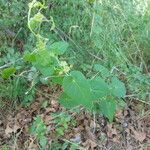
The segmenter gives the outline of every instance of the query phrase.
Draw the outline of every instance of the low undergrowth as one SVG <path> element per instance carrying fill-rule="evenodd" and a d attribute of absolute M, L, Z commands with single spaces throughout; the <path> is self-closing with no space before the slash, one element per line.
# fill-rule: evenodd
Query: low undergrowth
<path fill-rule="evenodd" d="M 115 113 L 128 107 L 127 104 L 131 99 L 150 106 L 150 77 L 149 72 L 150 68 L 149 64 L 150 60 L 149 46 L 150 27 L 149 29 L 150 4 L 148 0 L 142 1 L 137 0 L 135 1 L 110 0 L 106 1 L 100 0 L 82 0 L 78 2 L 74 0 L 55 0 L 50 2 L 46 0 L 28 2 L 28 10 L 27 3 L 21 1 L 5 2 L 2 0 L 0 2 L 1 7 L 0 32 L 0 41 L 1 49 L 0 54 L 1 58 L 0 63 L 0 106 L 1 110 L 9 108 L 16 110 L 20 105 L 26 108 L 30 107 L 36 98 L 37 88 L 43 85 L 47 85 L 50 89 L 56 86 L 60 87 L 60 93 L 57 99 L 60 105 L 69 110 L 74 110 L 75 107 L 79 112 L 83 107 L 86 113 L 104 116 L 109 123 L 115 121 Z M 38 147 L 42 149 L 48 144 L 47 133 L 47 127 L 43 121 L 43 117 L 35 116 L 29 132 L 38 142 Z M 56 130 L 56 136 L 63 136 L 69 125 L 76 126 L 76 121 L 72 121 L 71 115 L 65 114 L 63 117 L 55 120 Z M 69 143 L 70 149 L 77 149 L 78 145 L 67 142 L 62 146 L 67 147 Z M 47 100 L 41 104 L 44 110 L 47 106 Z"/>

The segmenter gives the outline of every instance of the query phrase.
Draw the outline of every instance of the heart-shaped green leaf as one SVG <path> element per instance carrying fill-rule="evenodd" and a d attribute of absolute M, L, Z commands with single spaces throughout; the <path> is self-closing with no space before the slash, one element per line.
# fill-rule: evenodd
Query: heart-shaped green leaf
<path fill-rule="evenodd" d="M 100 102 L 100 110 L 104 116 L 108 118 L 111 123 L 113 120 L 114 115 L 116 110 L 116 101 L 113 99 L 102 99 Z"/>
<path fill-rule="evenodd" d="M 95 64 L 94 66 L 94 70 L 100 72 L 101 75 L 104 79 L 110 76 L 110 73 L 108 69 L 103 66 L 99 64 Z"/>
<path fill-rule="evenodd" d="M 100 77 L 96 77 L 95 79 L 90 80 L 91 89 L 93 93 L 92 93 L 94 101 L 95 100 L 96 100 L 100 99 L 109 95 L 109 88 L 108 84 L 104 81 L 105 80 Z"/>
<path fill-rule="evenodd" d="M 126 89 L 124 83 L 120 81 L 117 77 L 113 77 L 111 81 L 110 88 L 110 90 L 113 96 L 115 96 L 119 98 L 124 98 L 126 94 Z"/>
<path fill-rule="evenodd" d="M 36 61 L 36 54 L 28 52 L 26 52 L 23 57 L 23 58 L 25 61 L 34 62 Z"/>
<path fill-rule="evenodd" d="M 88 81 L 81 72 L 77 71 L 72 71 L 69 76 L 66 76 L 63 81 L 63 86 L 65 93 L 69 96 L 72 101 L 76 101 L 72 103 L 74 103 L 74 105 L 82 105 L 89 109 L 91 109 L 92 103 L 92 95 L 90 85 Z"/>
<path fill-rule="evenodd" d="M 7 79 L 16 72 L 16 68 L 14 68 L 10 67 L 12 68 L 7 68 L 2 71 L 2 77 L 5 79 Z"/>
<path fill-rule="evenodd" d="M 55 54 L 56 55 L 61 55 L 65 53 L 69 46 L 70 45 L 66 42 L 59 41 L 61 42 L 56 42 L 49 46 L 51 47 L 47 48 L 50 49 L 51 53 Z"/>

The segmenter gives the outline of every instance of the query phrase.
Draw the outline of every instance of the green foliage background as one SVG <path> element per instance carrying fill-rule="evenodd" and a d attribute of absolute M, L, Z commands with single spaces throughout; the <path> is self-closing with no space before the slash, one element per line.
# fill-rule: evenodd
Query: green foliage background
<path fill-rule="evenodd" d="M 55 25 L 54 30 L 50 31 L 53 24 L 52 22 L 42 24 L 40 34 L 49 39 L 49 45 L 57 41 L 66 41 L 69 45 L 69 50 L 61 59 L 65 59 L 69 65 L 73 65 L 74 68 L 83 72 L 88 77 L 94 76 L 92 69 L 95 63 L 99 63 L 107 68 L 116 76 L 124 81 L 129 92 L 128 93 L 129 97 L 148 102 L 150 98 L 149 91 L 150 78 L 149 74 L 150 50 L 149 51 L 150 43 L 150 19 L 149 21 L 150 13 L 150 4 L 148 0 L 142 1 L 137 0 L 133 1 L 129 0 L 124 1 L 122 0 L 110 0 L 106 1 L 102 0 L 82 0 L 78 1 L 74 0 L 53 0 L 51 1 L 45 0 L 47 8 L 41 11 L 49 19 L 53 18 Z M 17 70 L 13 78 L 8 80 L 0 79 L 0 89 L 1 97 L 15 101 L 20 99 L 26 103 L 27 102 L 34 98 L 34 85 L 38 82 L 33 70 L 31 74 L 27 72 L 22 75 L 22 71 L 31 69 L 31 64 L 20 60 L 25 52 L 32 52 L 35 46 L 36 40 L 33 35 L 29 30 L 27 26 L 28 3 L 31 1 L 16 1 L 0 0 L 0 58 L 0 66 L 11 63 Z M 19 39 L 23 44 L 23 49 L 16 44 Z M 33 79 L 31 84 L 30 82 L 29 75 Z M 29 78 L 27 83 L 25 78 Z"/>
<path fill-rule="evenodd" d="M 71 109 L 81 105 L 85 107 L 87 110 L 97 112 L 103 114 L 112 123 L 116 109 L 127 106 L 125 100 L 137 100 L 145 103 L 150 104 L 150 21 L 150 0 L 58 0 L 41 0 L 38 7 L 33 7 L 30 13 L 28 5 L 32 1 L 16 0 L 0 0 L 0 110 L 6 110 L 8 102 L 15 109 L 20 103 L 27 107 L 34 99 L 38 85 L 43 84 L 51 85 L 56 83 L 62 85 L 63 91 L 59 98 L 59 102 L 67 108 Z M 32 136 L 35 136 L 41 148 L 45 147 L 48 141 L 46 137 L 47 131 L 46 126 L 41 118 L 36 116 L 29 131 Z M 62 136 L 70 123 L 72 117 L 65 115 L 54 120 L 57 125 L 56 132 L 58 136 Z M 58 147 L 62 148 L 62 145 L 54 141 L 52 148 Z M 63 146 L 65 150 L 69 143 L 64 143 Z M 45 6 L 40 6 L 43 2 Z"/>

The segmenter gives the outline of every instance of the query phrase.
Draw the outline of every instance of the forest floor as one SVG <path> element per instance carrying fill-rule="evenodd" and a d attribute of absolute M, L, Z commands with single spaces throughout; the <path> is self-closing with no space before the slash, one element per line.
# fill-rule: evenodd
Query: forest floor
<path fill-rule="evenodd" d="M 22 107 L 17 107 L 18 109 L 14 111 L 10 108 L 11 109 L 2 109 L 0 116 L 0 146 L 5 145 L 9 146 L 10 150 L 18 149 L 21 150 L 26 149 L 33 150 L 37 150 L 39 149 L 36 141 L 34 137 L 29 134 L 28 130 L 36 115 L 41 117 L 46 125 L 48 130 L 47 137 L 50 144 L 56 140 L 55 132 L 56 126 L 53 116 L 50 114 L 56 113 L 61 114 L 62 112 L 66 112 L 76 121 L 76 125 L 69 124 L 67 128 L 62 136 L 57 137 L 57 139 L 61 144 L 67 141 L 71 143 L 77 143 L 81 145 L 79 149 L 92 150 L 150 150 L 150 111 L 147 104 L 134 100 L 127 100 L 127 107 L 123 110 L 117 111 L 113 123 L 109 123 L 104 117 L 98 115 L 90 114 L 86 112 L 81 107 L 80 112 L 74 112 L 68 111 L 61 107 L 58 103 L 56 99 L 60 93 L 61 89 L 58 87 L 53 88 L 53 90 L 45 86 L 41 86 L 37 91 L 36 98 L 32 104 L 28 108 Z M 41 105 L 46 99 L 47 103 L 45 107 L 41 109 Z M 11 104 L 8 103 L 7 107 Z"/>

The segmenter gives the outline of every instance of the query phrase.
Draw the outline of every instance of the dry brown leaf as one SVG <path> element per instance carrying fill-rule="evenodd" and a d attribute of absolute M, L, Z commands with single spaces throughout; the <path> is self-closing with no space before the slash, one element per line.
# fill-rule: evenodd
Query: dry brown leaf
<path fill-rule="evenodd" d="M 90 127 L 87 126 L 85 129 L 86 129 L 86 135 L 87 139 L 90 139 L 94 141 L 96 140 L 95 134 L 91 131 Z"/>
<path fill-rule="evenodd" d="M 97 144 L 93 141 L 89 139 L 84 143 L 83 142 L 83 146 L 84 146 L 89 150 L 94 150 L 97 146 Z"/>
<path fill-rule="evenodd" d="M 133 150 L 133 146 L 129 144 L 127 146 L 127 150 Z"/>
<path fill-rule="evenodd" d="M 31 138 L 30 139 L 28 149 L 29 150 L 39 150 L 38 146 L 35 144 L 34 143 L 35 140 Z"/>
<path fill-rule="evenodd" d="M 113 138 L 113 135 L 117 135 L 117 131 L 116 128 L 114 128 L 112 124 L 108 124 L 108 126 L 107 124 L 108 130 L 107 134 L 109 138 Z"/>
<path fill-rule="evenodd" d="M 146 137 L 146 136 L 145 132 L 140 132 L 134 131 L 134 133 L 135 137 L 134 135 L 135 139 L 136 139 L 141 142 L 143 142 Z"/>
<path fill-rule="evenodd" d="M 47 114 L 52 112 L 56 112 L 56 109 L 52 108 L 49 107 L 49 108 L 44 109 L 46 110 L 45 113 Z"/>
<path fill-rule="evenodd" d="M 48 125 L 49 125 L 52 120 L 52 117 L 49 115 L 45 115 L 43 119 L 45 124 Z"/>
<path fill-rule="evenodd" d="M 52 100 L 51 102 L 51 106 L 55 109 L 57 110 L 59 107 L 59 105 L 57 101 L 56 100 Z"/>
<path fill-rule="evenodd" d="M 134 138 L 140 142 L 143 142 L 146 137 L 146 133 L 145 132 L 137 131 L 132 127 L 130 127 L 130 128 L 134 134 Z"/>
<path fill-rule="evenodd" d="M 95 128 L 99 126 L 100 125 L 96 124 L 96 122 L 92 120 L 91 120 L 90 124 L 90 128 L 94 129 Z"/>
<path fill-rule="evenodd" d="M 39 102 L 35 102 L 31 104 L 30 107 L 33 113 L 35 111 L 39 108 Z"/>
<path fill-rule="evenodd" d="M 28 149 L 29 150 L 39 150 L 38 146 L 36 144 L 32 143 L 33 144 L 29 146 Z"/>
<path fill-rule="evenodd" d="M 10 136 L 10 134 L 15 133 L 16 133 L 18 129 L 21 129 L 20 126 L 19 126 L 16 124 L 15 124 L 11 127 L 10 128 L 10 124 L 7 124 L 5 131 L 6 136 Z"/>
<path fill-rule="evenodd" d="M 115 115 L 116 118 L 121 119 L 123 118 L 123 110 L 119 109 L 119 111 L 118 109 Z"/>
<path fill-rule="evenodd" d="M 74 130 L 76 133 L 81 132 L 85 129 L 84 128 L 82 125 L 80 125 L 76 128 L 74 128 Z"/>
<path fill-rule="evenodd" d="M 32 119 L 30 113 L 29 112 L 25 110 L 22 110 L 18 112 L 16 116 L 16 118 L 21 126 L 23 126 L 31 122 Z"/>

